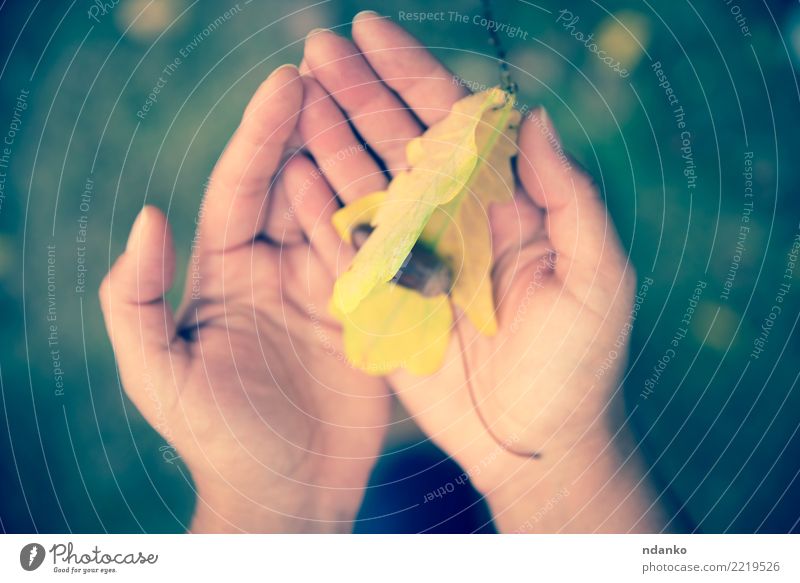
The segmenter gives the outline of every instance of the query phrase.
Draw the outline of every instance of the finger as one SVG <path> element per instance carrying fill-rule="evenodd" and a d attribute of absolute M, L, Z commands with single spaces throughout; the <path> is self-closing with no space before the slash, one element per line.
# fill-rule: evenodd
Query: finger
<path fill-rule="evenodd" d="M 514 199 L 505 203 L 494 203 L 489 208 L 489 213 L 492 236 L 492 247 L 493 257 L 492 278 L 496 309 L 501 322 L 505 320 L 504 315 L 508 305 L 513 306 L 513 311 L 518 312 L 518 304 L 512 293 L 514 282 L 519 280 L 520 273 L 529 283 L 533 274 L 536 283 L 541 282 L 549 270 L 542 258 L 546 260 L 548 256 L 549 244 L 546 239 L 544 212 L 535 205 L 521 186 L 517 186 Z M 526 288 L 526 295 L 530 291 Z"/>
<path fill-rule="evenodd" d="M 221 251 L 235 247 L 252 240 L 262 231 L 266 214 L 265 199 L 273 177 L 277 171 L 288 141 L 294 129 L 302 101 L 302 86 L 296 66 L 286 65 L 276 70 L 257 90 L 246 109 L 241 122 L 213 171 L 203 206 L 203 215 L 200 222 L 200 245 L 202 250 Z"/>
<path fill-rule="evenodd" d="M 282 181 L 286 190 L 297 193 L 297 203 L 295 209 L 297 220 L 313 250 L 319 257 L 331 275 L 335 276 L 340 265 L 346 267 L 352 258 L 353 252 L 349 245 L 345 245 L 334 229 L 332 221 L 333 214 L 340 208 L 332 190 L 313 162 L 304 156 L 296 156 L 291 159 L 282 175 Z"/>
<path fill-rule="evenodd" d="M 590 177 L 573 165 L 564 153 L 557 133 L 544 109 L 540 108 L 525 119 L 520 130 L 518 164 L 518 172 L 523 185 L 534 203 L 545 210 L 548 238 L 557 255 L 556 273 L 573 293 L 585 300 L 604 300 L 615 295 L 626 274 L 632 276 L 632 270 L 605 207 Z"/>
<path fill-rule="evenodd" d="M 173 398 L 163 385 L 163 380 L 171 378 L 170 367 L 181 371 L 181 363 L 185 356 L 175 339 L 175 323 L 172 311 L 163 296 L 173 282 L 175 258 L 171 232 L 165 216 L 154 207 L 147 206 L 142 209 L 132 228 L 125 252 L 119 257 L 101 285 L 99 292 L 102 311 L 125 389 L 136 406 L 147 416 L 155 406 L 168 406 L 161 401 Z"/>
<path fill-rule="evenodd" d="M 317 81 L 310 77 L 303 77 L 304 93 L 303 112 L 298 123 L 298 129 L 305 146 L 313 156 L 317 165 L 342 200 L 347 203 L 361 196 L 386 189 L 387 181 L 380 168 L 354 134 L 342 112 Z"/>
<path fill-rule="evenodd" d="M 378 76 L 399 95 L 425 125 L 431 126 L 446 116 L 454 103 L 469 93 L 460 81 L 411 35 L 401 27 L 372 11 L 364 11 L 354 17 L 352 33 L 354 41 Z"/>
<path fill-rule="evenodd" d="M 492 250 L 495 261 L 508 255 L 518 254 L 523 247 L 541 238 L 543 234 L 544 224 L 543 211 L 537 206 L 533 204 L 528 196 L 520 187 L 518 187 L 512 200 L 502 203 L 494 203 L 488 208 L 492 235 Z"/>
<path fill-rule="evenodd" d="M 281 177 L 288 162 L 280 170 L 278 177 L 274 180 L 269 194 L 264 229 L 264 233 L 268 241 L 279 246 L 286 246 L 304 242 L 304 234 L 297 220 L 296 208 L 301 194 L 287 190 L 285 182 Z"/>
<path fill-rule="evenodd" d="M 421 134 L 422 127 L 401 101 L 378 78 L 355 46 L 349 41 L 327 30 L 312 31 L 306 41 L 304 58 L 314 76 L 346 113 L 360 134 L 393 173 L 406 168 L 405 147 L 408 141 Z"/>

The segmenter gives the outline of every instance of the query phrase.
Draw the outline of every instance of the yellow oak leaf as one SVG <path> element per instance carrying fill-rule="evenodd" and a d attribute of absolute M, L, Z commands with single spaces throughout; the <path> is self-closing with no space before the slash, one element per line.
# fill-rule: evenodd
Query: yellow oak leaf
<path fill-rule="evenodd" d="M 419 239 L 434 249 L 437 255 L 447 261 L 455 275 L 450 294 L 453 302 L 462 309 L 475 327 L 484 334 L 491 335 L 497 331 L 491 275 L 492 257 L 491 233 L 488 215 L 488 204 L 495 202 L 507 202 L 512 200 L 514 184 L 510 161 L 516 152 L 516 130 L 519 120 L 519 113 L 513 110 L 506 130 L 502 135 L 486 124 L 477 127 L 478 143 L 484 145 L 480 154 L 482 162 L 467 188 L 451 202 L 435 210 Z"/>
<path fill-rule="evenodd" d="M 388 373 L 397 368 L 404 368 L 414 374 L 422 376 L 430 374 L 439 369 L 449 342 L 452 323 L 452 313 L 447 293 L 442 293 L 429 298 L 415 290 L 391 283 L 380 283 L 350 314 L 344 314 L 331 300 L 330 313 L 342 323 L 345 353 L 349 362 L 367 373 L 380 376 Z M 370 224 L 387 193 L 380 191 L 356 200 L 334 214 L 333 225 L 343 240 L 349 243 L 353 240 L 352 232 L 360 225 Z"/>
<path fill-rule="evenodd" d="M 509 133 L 514 133 L 520 116 L 513 108 L 513 98 L 500 88 L 494 88 L 472 95 L 456 102 L 448 116 L 428 129 L 423 135 L 408 144 L 407 153 L 410 169 L 396 175 L 389 185 L 385 198 L 372 221 L 374 230 L 356 256 L 349 270 L 336 281 L 333 298 L 339 310 L 349 314 L 379 284 L 393 280 L 436 209 L 466 194 L 484 196 L 470 188 L 479 178 L 496 177 L 500 174 L 496 169 L 499 162 L 508 166 L 508 161 L 495 155 L 495 146 L 505 143 L 512 144 L 516 141 Z M 501 185 L 501 191 L 488 193 L 489 198 L 512 193 L 510 184 Z M 498 148 L 504 155 L 508 148 Z"/>
<path fill-rule="evenodd" d="M 452 323 L 450 300 L 462 309 L 474 326 L 485 335 L 497 331 L 491 280 L 492 247 L 488 211 L 489 203 L 509 201 L 513 198 L 513 179 L 510 160 L 516 151 L 516 131 L 520 114 L 514 110 L 512 97 L 496 88 L 462 99 L 454 105 L 449 115 L 407 146 L 409 170 L 394 177 L 387 190 L 358 199 L 333 215 L 333 224 L 344 241 L 354 243 L 356 229 L 369 228 L 350 268 L 336 282 L 330 310 L 343 325 L 346 357 L 354 365 L 373 374 L 385 374 L 400 366 L 417 375 L 433 374 L 441 365 L 449 342 Z"/>
<path fill-rule="evenodd" d="M 452 323 L 452 312 L 447 295 L 443 294 L 433 297 L 426 297 L 409 288 L 389 283 L 382 283 L 377 286 L 351 314 L 338 314 L 334 305 L 331 312 L 343 323 L 343 336 L 345 353 L 349 362 L 357 368 L 374 375 L 384 375 L 398 368 L 404 368 L 413 374 L 423 376 L 436 372 L 440 367 L 449 342 Z"/>

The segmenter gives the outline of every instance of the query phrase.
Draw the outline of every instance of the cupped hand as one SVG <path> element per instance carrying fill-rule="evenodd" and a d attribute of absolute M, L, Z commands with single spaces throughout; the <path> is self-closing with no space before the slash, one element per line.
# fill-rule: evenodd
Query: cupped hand
<path fill-rule="evenodd" d="M 393 389 L 427 435 L 462 465 L 482 492 L 491 493 L 524 476 L 529 488 L 531 475 L 552 470 L 569 455 L 573 466 L 602 459 L 614 435 L 610 428 L 611 405 L 624 365 L 626 331 L 636 280 L 595 185 L 562 151 L 557 134 L 543 108 L 526 113 L 520 129 L 515 200 L 488 209 L 493 238 L 494 267 L 492 273 L 499 332 L 490 338 L 477 333 L 465 317 L 458 318 L 446 361 L 439 372 L 423 379 L 399 370 L 388 377 Z M 345 202 L 367 192 L 359 186 L 354 194 L 352 184 L 381 189 L 381 166 L 393 174 L 406 168 L 405 144 L 448 114 L 452 104 L 467 94 L 466 87 L 409 34 L 389 20 L 370 12 L 357 15 L 352 28 L 353 43 L 327 30 L 314 31 L 307 39 L 301 72 L 309 73 L 303 117 L 329 119 L 327 151 L 355 149 L 359 141 L 344 121 L 349 121 L 378 159 L 361 158 L 357 165 L 334 165 L 326 176 Z M 306 136 L 315 157 L 313 136 Z"/>
<path fill-rule="evenodd" d="M 257 90 L 239 126 L 213 171 L 202 206 L 183 303 L 176 317 L 163 297 L 172 284 L 175 258 L 169 226 L 162 212 L 147 206 L 134 223 L 127 246 L 101 285 L 101 302 L 125 391 L 147 420 L 173 444 L 190 469 L 199 494 L 192 529 L 199 531 L 349 531 L 381 443 L 390 411 L 385 381 L 354 371 L 342 358 L 338 332 L 326 312 L 334 278 L 329 254 L 339 243 L 315 231 L 315 221 L 331 213 L 332 192 L 316 166 L 301 154 L 288 159 L 287 144 L 298 140 L 297 120 L 303 101 L 303 84 L 295 67 L 285 66 L 275 71 Z M 315 126 L 309 118 L 303 121 L 308 132 Z"/>

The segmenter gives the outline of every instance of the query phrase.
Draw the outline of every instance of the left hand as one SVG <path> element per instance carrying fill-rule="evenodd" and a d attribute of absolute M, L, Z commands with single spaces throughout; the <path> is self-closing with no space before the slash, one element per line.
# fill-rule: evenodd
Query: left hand
<path fill-rule="evenodd" d="M 163 296 L 172 285 L 175 257 L 167 218 L 153 206 L 144 208 L 134 224 L 127 247 L 100 287 L 101 302 L 125 391 L 147 420 L 175 447 L 188 466 L 199 494 L 192 529 L 198 531 L 292 532 L 350 530 L 382 441 L 389 415 L 389 396 L 385 381 L 356 371 L 344 362 L 335 325 L 326 310 L 334 273 L 327 259 L 339 243 L 312 235 L 318 213 L 330 212 L 331 192 L 311 161 L 302 155 L 293 157 L 282 167 L 290 141 L 297 138 L 296 124 L 303 99 L 303 84 L 296 67 L 284 66 L 275 71 L 257 90 L 238 128 L 215 168 L 204 200 L 184 301 L 176 316 Z M 305 131 L 316 131 L 312 120 L 305 119 Z"/>

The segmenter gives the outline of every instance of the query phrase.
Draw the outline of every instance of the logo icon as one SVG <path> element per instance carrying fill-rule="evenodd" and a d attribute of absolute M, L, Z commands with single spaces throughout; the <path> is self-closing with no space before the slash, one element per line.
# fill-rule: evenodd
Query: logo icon
<path fill-rule="evenodd" d="M 20 563 L 23 569 L 27 571 L 33 571 L 40 567 L 44 560 L 46 552 L 43 546 L 37 543 L 29 543 L 23 547 L 20 553 Z"/>

